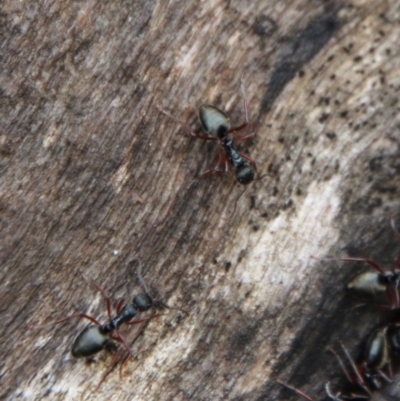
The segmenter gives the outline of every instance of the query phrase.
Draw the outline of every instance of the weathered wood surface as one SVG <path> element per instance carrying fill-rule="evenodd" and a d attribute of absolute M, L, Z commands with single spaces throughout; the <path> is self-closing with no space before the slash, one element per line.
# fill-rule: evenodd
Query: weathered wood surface
<path fill-rule="evenodd" d="M 272 381 L 278 376 L 320 398 L 325 382 L 342 376 L 336 362 L 325 350 L 339 337 L 353 352 L 382 315 L 371 308 L 354 308 L 358 304 L 344 292 L 345 283 L 359 267 L 309 259 L 349 253 L 370 256 L 388 267 L 400 248 L 389 226 L 390 215 L 400 219 L 400 124 L 398 99 L 400 84 L 400 4 L 396 1 L 363 0 L 336 2 L 301 0 L 244 2 L 68 1 L 41 2 L 5 0 L 1 6 L 0 209 L 1 399 L 102 400 L 275 400 L 300 399 Z M 135 269 L 139 261 L 143 268 L 143 275 L 155 295 L 171 305 L 188 310 L 189 316 L 167 309 L 164 316 L 127 332 L 135 355 L 122 367 L 122 379 L 115 368 L 96 389 L 112 359 L 112 353 L 101 352 L 92 364 L 70 358 L 69 349 L 75 336 L 88 323 L 76 321 L 29 331 L 26 325 L 45 324 L 78 310 L 106 319 L 103 299 L 80 277 L 82 271 L 115 296 L 129 298 L 138 290 Z M 233 218 L 231 212 L 241 190 L 231 174 L 201 178 L 201 173 L 212 165 L 217 146 L 188 137 L 176 123 L 157 112 L 156 105 L 165 108 L 199 130 L 195 109 L 204 101 L 228 111 L 235 123 L 243 122 L 239 77 L 245 69 L 250 116 L 256 124 L 257 138 L 240 146 L 257 161 L 259 172 L 275 175 L 253 183 L 239 201 Z"/>

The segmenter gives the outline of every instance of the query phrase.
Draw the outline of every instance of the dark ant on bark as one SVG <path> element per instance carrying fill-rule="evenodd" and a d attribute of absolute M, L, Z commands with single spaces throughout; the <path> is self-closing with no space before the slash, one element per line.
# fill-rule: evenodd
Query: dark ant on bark
<path fill-rule="evenodd" d="M 227 171 L 230 164 L 235 171 L 236 179 L 241 185 L 247 185 L 254 181 L 257 172 L 256 163 L 253 159 L 246 155 L 237 151 L 234 147 L 234 142 L 240 141 L 254 136 L 255 134 L 253 125 L 249 122 L 247 101 L 245 96 L 243 78 L 242 73 L 241 83 L 242 93 L 244 104 L 245 122 L 238 126 L 232 127 L 228 116 L 217 107 L 207 104 L 201 105 L 199 111 L 199 118 L 202 126 L 207 135 L 201 135 L 196 133 L 185 123 L 158 107 L 158 110 L 181 125 L 184 130 L 192 136 L 205 141 L 212 141 L 220 143 L 220 149 L 216 157 L 216 163 L 215 167 L 204 172 L 202 176 L 213 174 L 221 174 Z M 229 135 L 242 130 L 251 124 L 253 129 L 251 133 L 246 134 L 231 138 Z M 225 167 L 221 170 L 221 162 Z"/>
<path fill-rule="evenodd" d="M 363 262 L 368 264 L 375 269 L 375 271 L 363 272 L 357 275 L 349 282 L 347 287 L 358 292 L 374 296 L 379 293 L 386 292 L 390 302 L 390 308 L 395 309 L 400 308 L 400 290 L 399 286 L 400 280 L 400 253 L 396 259 L 393 270 L 385 271 L 379 264 L 368 258 L 360 258 L 348 257 L 339 259 L 342 261 L 354 261 Z M 400 233 L 396 230 L 393 219 L 391 222 L 392 227 L 398 239 L 400 239 Z"/>
<path fill-rule="evenodd" d="M 331 392 L 329 382 L 325 386 L 326 397 L 333 401 L 343 401 L 362 400 L 366 401 L 370 400 L 374 390 L 379 390 L 385 382 L 387 383 L 391 382 L 392 370 L 391 364 L 394 356 L 400 354 L 400 324 L 391 324 L 373 332 L 366 345 L 362 361 L 358 364 L 355 363 L 349 352 L 344 345 L 340 343 L 343 352 L 351 368 L 351 373 L 338 354 L 332 347 L 328 350 L 333 353 L 337 359 L 349 383 L 362 390 L 364 394 L 349 393 L 351 394 L 344 394 L 338 393 L 335 395 Z M 277 382 L 294 391 L 308 401 L 315 401 L 312 397 L 306 393 L 278 379 Z"/>
<path fill-rule="evenodd" d="M 101 287 L 92 282 L 94 286 L 103 296 L 106 300 L 108 320 L 109 319 L 108 323 L 102 324 L 96 319 L 84 313 L 78 312 L 49 324 L 52 325 L 61 323 L 76 317 L 87 319 L 94 324 L 83 329 L 75 339 L 72 346 L 71 351 L 72 356 L 76 358 L 87 358 L 96 354 L 105 348 L 108 343 L 112 340 L 123 344 L 130 354 L 130 348 L 124 339 L 118 332 L 118 328 L 124 325 L 135 325 L 147 321 L 161 315 L 157 314 L 141 319 L 131 320 L 141 313 L 150 310 L 153 305 L 153 299 L 147 292 L 138 294 L 133 297 L 132 302 L 124 304 L 124 299 L 121 299 L 116 308 L 116 314 L 113 318 L 111 315 L 111 303 L 110 298 Z M 39 326 L 42 327 L 49 325 Z"/>
<path fill-rule="evenodd" d="M 400 325 L 396 324 L 391 324 L 373 332 L 366 345 L 362 361 L 356 364 L 343 344 L 341 344 L 342 349 L 351 367 L 352 372 L 351 374 L 337 353 L 333 349 L 329 349 L 336 357 L 346 377 L 350 383 L 357 386 L 363 390 L 364 394 L 356 394 L 352 393 L 348 395 L 342 396 L 344 400 L 370 400 L 374 390 L 379 390 L 385 382 L 390 384 L 392 375 L 392 365 L 393 357 L 399 353 L 400 349 Z"/>

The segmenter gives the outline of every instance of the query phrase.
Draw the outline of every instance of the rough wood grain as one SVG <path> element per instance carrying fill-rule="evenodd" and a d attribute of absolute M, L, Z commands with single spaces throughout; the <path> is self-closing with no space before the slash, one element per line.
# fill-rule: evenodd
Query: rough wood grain
<path fill-rule="evenodd" d="M 0 17 L 1 41 L 0 201 L 1 321 L 0 373 L 2 399 L 101 400 L 278 400 L 299 399 L 273 381 L 277 376 L 320 398 L 324 383 L 342 377 L 336 361 L 325 351 L 339 336 L 354 354 L 362 339 L 383 316 L 372 308 L 354 308 L 359 302 L 344 292 L 345 283 L 361 266 L 314 260 L 346 253 L 370 256 L 388 267 L 400 250 L 389 224 L 391 215 L 400 220 L 400 124 L 398 100 L 400 84 L 400 5 L 395 1 L 362 0 L 337 2 L 301 0 L 287 1 L 114 1 L 2 1 Z M 45 324 L 79 310 L 106 320 L 104 301 L 79 275 L 82 271 L 119 299 L 139 291 L 135 270 L 139 262 L 153 294 L 170 305 L 187 309 L 188 317 L 175 310 L 164 310 L 164 316 L 127 332 L 134 354 L 122 368 L 122 379 L 115 368 L 96 389 L 113 358 L 112 353 L 103 352 L 91 363 L 72 359 L 68 351 L 75 336 L 88 323 L 76 321 L 29 331 L 26 325 Z M 228 111 L 235 123 L 244 121 L 239 80 L 244 70 L 251 118 L 256 124 L 257 138 L 240 146 L 257 161 L 259 172 L 274 175 L 253 183 L 239 201 L 235 215 L 231 216 L 235 200 L 241 191 L 231 172 L 221 176 L 199 177 L 213 162 L 217 146 L 188 137 L 177 124 L 156 111 L 159 105 L 199 130 L 196 109 L 203 101 Z"/>

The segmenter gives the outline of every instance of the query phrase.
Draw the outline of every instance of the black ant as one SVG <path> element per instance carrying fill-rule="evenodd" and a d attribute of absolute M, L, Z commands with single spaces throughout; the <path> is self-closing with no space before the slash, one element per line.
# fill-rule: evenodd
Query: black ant
<path fill-rule="evenodd" d="M 135 325 L 161 315 L 157 314 L 142 319 L 132 320 L 139 313 L 147 311 L 153 306 L 153 299 L 147 292 L 138 294 L 134 296 L 131 303 L 124 304 L 123 298 L 116 307 L 116 316 L 111 318 L 111 303 L 110 298 L 101 287 L 93 282 L 94 287 L 106 298 L 107 312 L 109 322 L 105 324 L 101 324 L 98 320 L 84 313 L 75 313 L 69 316 L 49 324 L 51 325 L 61 323 L 76 317 L 84 318 L 95 324 L 84 328 L 74 340 L 71 351 L 72 356 L 76 358 L 87 358 L 92 356 L 104 349 L 111 339 L 122 344 L 130 353 L 130 347 L 118 332 L 118 328 L 123 324 L 130 325 Z"/>
<path fill-rule="evenodd" d="M 390 271 L 384 271 L 382 267 L 377 263 L 369 259 L 365 258 L 347 257 L 338 259 L 342 261 L 354 261 L 363 262 L 368 264 L 376 270 L 373 272 L 364 272 L 357 275 L 348 283 L 347 287 L 359 292 L 371 295 L 375 295 L 386 291 L 391 305 L 390 304 L 391 309 L 400 308 L 400 296 L 399 292 L 400 274 L 400 253 L 396 259 L 394 268 Z M 396 235 L 400 240 L 400 233 L 398 233 L 394 225 L 394 221 L 391 219 L 391 224 Z"/>
<path fill-rule="evenodd" d="M 330 390 L 329 383 L 325 385 L 326 396 L 333 401 L 358 400 L 362 400 L 367 401 L 371 399 L 372 391 L 380 389 L 384 382 L 391 382 L 390 376 L 392 375 L 391 363 L 394 354 L 400 354 L 400 324 L 391 324 L 383 328 L 376 330 L 367 342 L 362 360 L 360 364 L 356 365 L 349 352 L 344 345 L 340 343 L 344 354 L 350 365 L 353 373 L 350 373 L 338 354 L 334 349 L 329 348 L 329 351 L 333 353 L 337 359 L 348 381 L 353 385 L 357 386 L 363 390 L 364 394 L 355 394 L 353 393 L 346 395 L 338 393 L 334 396 Z M 311 401 L 315 401 L 312 397 L 306 393 L 278 379 L 277 382 L 294 391 L 305 399 Z M 388 371 L 388 375 L 385 371 Z"/>
<path fill-rule="evenodd" d="M 182 128 L 192 136 L 205 141 L 212 141 L 219 142 L 220 146 L 220 150 L 216 157 L 216 164 L 215 168 L 205 171 L 202 176 L 213 174 L 220 174 L 226 172 L 229 164 L 234 168 L 237 181 L 241 184 L 246 185 L 254 181 L 257 170 L 255 161 L 245 154 L 237 152 L 234 147 L 234 141 L 240 141 L 254 136 L 254 126 L 251 133 L 231 138 L 228 135 L 242 130 L 250 124 L 248 116 L 247 100 L 245 96 L 243 78 L 244 74 L 242 74 L 241 83 L 242 93 L 244 102 L 245 122 L 237 127 L 232 127 L 228 116 L 217 107 L 207 104 L 201 105 L 199 111 L 199 119 L 204 130 L 208 135 L 201 135 L 196 133 L 186 124 L 165 111 L 157 107 L 159 111 L 180 124 Z M 220 168 L 222 162 L 224 165 L 225 169 Z"/>
<path fill-rule="evenodd" d="M 341 344 L 342 349 L 352 369 L 353 375 L 349 372 L 337 353 L 333 349 L 329 349 L 337 358 L 342 369 L 350 383 L 356 385 L 362 389 L 365 394 L 352 394 L 345 396 L 341 396 L 346 400 L 370 400 L 373 390 L 381 389 L 383 382 L 390 383 L 392 374 L 392 366 L 393 355 L 400 353 L 400 325 L 396 324 L 391 324 L 383 328 L 376 330 L 369 339 L 367 343 L 362 361 L 358 365 L 354 362 L 347 349 Z"/>

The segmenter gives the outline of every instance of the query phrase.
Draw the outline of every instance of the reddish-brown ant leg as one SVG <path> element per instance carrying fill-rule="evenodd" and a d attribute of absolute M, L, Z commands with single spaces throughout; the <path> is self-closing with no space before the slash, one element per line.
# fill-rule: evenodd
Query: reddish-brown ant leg
<path fill-rule="evenodd" d="M 155 314 L 148 317 L 142 319 L 138 319 L 130 322 L 125 322 L 126 325 L 133 325 L 141 323 L 147 321 L 151 320 L 153 318 L 158 317 L 163 315 L 161 314 Z"/>
<path fill-rule="evenodd" d="M 118 303 L 116 309 L 116 313 L 119 314 L 125 301 L 123 297 Z"/>
<path fill-rule="evenodd" d="M 201 176 L 206 176 L 211 174 L 220 173 L 224 173 L 224 170 L 222 170 L 218 169 L 220 165 L 221 161 L 221 156 L 223 151 L 221 148 L 217 155 L 215 161 L 216 159 L 216 164 L 214 169 L 210 169 L 201 174 L 203 175 Z"/>
<path fill-rule="evenodd" d="M 234 127 L 228 130 L 227 133 L 227 134 L 231 134 L 242 130 L 248 126 L 248 122 L 246 122 L 236 127 Z"/>
<path fill-rule="evenodd" d="M 371 396 L 371 392 L 368 388 L 365 383 L 365 381 L 347 349 L 344 345 L 343 343 L 339 342 L 345 355 L 349 362 L 357 379 L 356 381 L 359 386 L 363 389 L 368 396 Z M 343 370 L 343 362 L 341 362 L 340 358 L 337 353 L 333 350 L 332 351 L 338 359 L 340 364 Z M 351 383 L 354 383 L 354 380 L 351 379 L 348 372 L 346 374 L 346 370 L 344 370 L 345 373 L 348 378 Z"/>
<path fill-rule="evenodd" d="M 251 163 L 255 171 L 257 172 L 257 166 L 255 161 L 250 157 L 242 153 L 240 153 L 241 156 Z"/>
<path fill-rule="evenodd" d="M 116 331 L 118 336 L 112 335 L 110 335 L 110 338 L 115 341 L 123 344 L 128 351 L 129 352 L 131 351 L 130 347 L 126 341 L 121 335 L 120 333 Z"/>
<path fill-rule="evenodd" d="M 84 318 L 99 326 L 101 325 L 96 319 L 90 316 L 83 313 L 78 312 L 71 315 L 53 322 L 48 324 L 37 326 L 29 326 L 32 328 L 39 328 L 43 327 L 50 326 L 61 323 L 76 317 Z"/>
<path fill-rule="evenodd" d="M 311 397 L 302 391 L 280 380 L 276 380 L 276 382 L 282 385 L 295 392 L 306 399 L 310 401 L 315 401 Z"/>
<path fill-rule="evenodd" d="M 375 262 L 369 259 L 365 258 L 346 257 L 345 258 L 341 258 L 338 260 L 345 261 L 355 261 L 364 262 L 368 264 L 379 272 L 383 274 L 384 274 L 384 272 L 382 268 Z"/>
<path fill-rule="evenodd" d="M 86 282 L 87 282 L 95 287 L 102 295 L 105 299 L 106 300 L 107 312 L 108 318 L 111 319 L 111 303 L 110 299 L 111 299 L 105 291 L 104 289 L 103 289 L 99 286 L 92 280 L 87 277 L 86 276 L 84 273 L 81 273 Z"/>
<path fill-rule="evenodd" d="M 236 142 L 244 140 L 248 138 L 254 137 L 255 135 L 255 133 L 248 133 L 250 134 L 245 134 L 237 137 L 233 137 L 233 141 Z"/>

